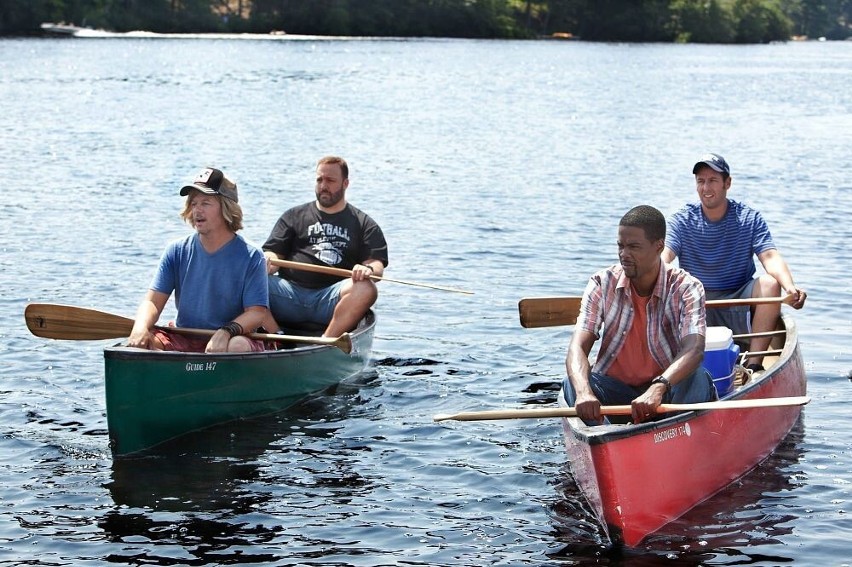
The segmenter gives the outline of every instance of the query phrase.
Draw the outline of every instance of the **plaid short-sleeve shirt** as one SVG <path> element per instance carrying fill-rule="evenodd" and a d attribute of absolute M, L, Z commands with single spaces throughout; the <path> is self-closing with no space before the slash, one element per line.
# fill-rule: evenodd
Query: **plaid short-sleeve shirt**
<path fill-rule="evenodd" d="M 647 324 L 646 337 L 651 355 L 659 366 L 666 369 L 678 354 L 682 340 L 689 334 L 706 335 L 705 293 L 701 283 L 684 270 L 670 266 L 661 261 L 659 274 L 647 308 Z M 595 335 L 601 342 L 593 371 L 605 374 L 621 349 L 625 347 L 628 333 L 634 319 L 633 305 L 631 299 L 633 289 L 621 266 L 617 264 L 593 274 L 590 279 L 583 295 L 576 329 L 583 329 Z"/>

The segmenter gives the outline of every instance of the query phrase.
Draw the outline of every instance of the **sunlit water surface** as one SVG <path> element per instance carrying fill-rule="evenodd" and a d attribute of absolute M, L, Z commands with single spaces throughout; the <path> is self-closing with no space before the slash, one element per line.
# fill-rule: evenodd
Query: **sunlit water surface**
<path fill-rule="evenodd" d="M 852 142 L 852 42 L 739 46 L 599 45 L 580 42 L 147 40 L 141 39 L 13 40 L 0 40 L 0 227 L 0 564 L 516 565 L 521 564 L 850 565 L 852 432 L 849 420 L 852 320 L 849 154 Z M 432 423 L 433 413 L 554 404 L 570 328 L 523 330 L 517 320 L 517 300 L 526 295 L 580 295 L 590 272 L 615 261 L 615 225 L 627 208 L 647 202 L 669 214 L 693 197 L 691 167 L 698 155 L 711 150 L 724 154 L 733 167 L 733 197 L 760 207 L 809 302 L 797 316 L 813 402 L 778 451 L 743 479 L 630 551 L 610 548 L 570 476 L 557 420 Z M 283 209 L 310 199 L 315 159 L 332 152 L 348 158 L 351 168 L 349 199 L 380 222 L 391 244 L 388 277 L 473 290 L 473 297 L 383 282 L 371 369 L 356 379 L 311 397 L 284 414 L 220 427 L 185 439 L 152 458 L 112 461 L 107 445 L 102 348 L 111 342 L 51 341 L 30 336 L 22 320 L 26 302 L 55 302 L 133 315 L 165 243 L 188 232 L 178 217 L 180 185 L 206 164 L 220 167 L 237 180 L 246 217 L 245 237 L 260 244 Z M 661 464 L 660 473 L 676 483 L 680 473 Z"/>

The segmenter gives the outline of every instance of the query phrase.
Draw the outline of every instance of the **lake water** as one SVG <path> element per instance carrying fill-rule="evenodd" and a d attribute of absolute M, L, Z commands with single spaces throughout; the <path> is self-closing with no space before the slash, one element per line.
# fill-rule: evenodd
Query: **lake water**
<path fill-rule="evenodd" d="M 852 276 L 847 245 L 852 239 L 849 155 L 852 144 L 852 41 L 749 46 L 628 45 L 554 41 L 121 39 L 0 39 L 0 227 L 0 565 L 249 565 L 655 565 L 850 565 L 852 532 L 852 345 Z M 646 202 L 669 214 L 694 197 L 691 166 L 704 151 L 722 152 L 733 168 L 732 197 L 760 207 L 799 284 L 809 292 L 808 305 L 796 314 L 813 402 L 777 452 L 740 481 L 632 550 L 611 549 L 570 477 L 557 419 L 433 424 L 434 413 L 554 404 L 570 328 L 524 330 L 518 323 L 517 302 L 523 296 L 580 295 L 591 272 L 616 261 L 615 226 L 626 209 Z M 190 230 L 180 222 L 178 187 L 205 165 L 219 166 L 237 181 L 246 218 L 245 237 L 261 244 L 283 209 L 312 199 L 314 162 L 330 152 L 348 158 L 351 168 L 350 200 L 380 222 L 391 245 L 388 277 L 473 290 L 468 296 L 385 282 L 376 309 L 379 321 L 371 368 L 357 379 L 310 398 L 285 414 L 221 427 L 184 440 L 157 458 L 112 461 L 107 445 L 102 348 L 115 341 L 51 341 L 30 336 L 22 315 L 27 302 L 66 303 L 133 316 L 165 243 Z M 660 470 L 676 483 L 679 470 Z"/>

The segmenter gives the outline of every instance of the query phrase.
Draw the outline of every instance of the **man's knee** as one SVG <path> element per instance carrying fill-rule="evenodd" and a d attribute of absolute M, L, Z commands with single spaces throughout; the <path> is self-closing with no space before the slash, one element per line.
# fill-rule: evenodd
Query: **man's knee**
<path fill-rule="evenodd" d="M 754 297 L 776 297 L 780 295 L 781 291 L 781 286 L 775 278 L 767 274 L 763 274 L 758 279 L 755 285 L 754 289 L 756 293 L 753 294 Z"/>
<path fill-rule="evenodd" d="M 343 288 L 340 293 L 340 299 L 348 298 L 349 302 L 353 302 L 370 307 L 377 300 L 378 294 L 377 287 L 373 281 L 364 281 L 354 282 L 350 285 Z"/>
<path fill-rule="evenodd" d="M 699 367 L 696 371 L 677 385 L 673 386 L 669 395 L 672 403 L 695 403 L 715 400 L 717 397 L 715 387 L 712 380 L 712 375 L 703 367 Z"/>
<path fill-rule="evenodd" d="M 268 290 L 270 295 L 290 297 L 292 294 L 287 281 L 274 274 L 268 276 L 267 283 Z"/>

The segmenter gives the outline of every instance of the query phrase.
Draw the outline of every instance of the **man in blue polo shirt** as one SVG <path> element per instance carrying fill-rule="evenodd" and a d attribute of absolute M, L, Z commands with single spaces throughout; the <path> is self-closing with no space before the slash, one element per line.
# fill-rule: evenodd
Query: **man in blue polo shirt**
<path fill-rule="evenodd" d="M 180 195 L 186 197 L 181 217 L 194 228 L 194 233 L 170 243 L 162 255 L 148 291 L 139 306 L 132 331 L 128 339 L 128 346 L 156 350 L 171 350 L 189 352 L 247 352 L 264 350 L 264 342 L 244 336 L 256 329 L 268 313 L 268 290 L 266 280 L 266 264 L 262 252 L 236 233 L 243 228 L 243 213 L 238 201 L 237 186 L 218 169 L 206 167 L 192 183 L 181 187 Z M 177 309 L 176 326 L 216 330 L 210 338 L 185 335 L 154 327 L 173 292 Z"/>
<path fill-rule="evenodd" d="M 729 165 L 721 155 L 711 153 L 703 156 L 693 167 L 697 192 L 700 202 L 687 204 L 670 218 L 662 260 L 670 264 L 677 256 L 681 268 L 685 269 L 702 282 L 707 300 L 738 298 L 778 297 L 782 292 L 793 295 L 793 308 L 803 308 L 807 294 L 796 286 L 788 266 L 775 245 L 767 225 L 759 212 L 744 204 L 727 198 L 732 181 Z M 707 326 L 728 326 L 735 334 L 756 333 L 775 329 L 780 313 L 781 303 L 766 303 L 757 305 L 707 309 Z M 771 337 L 752 337 L 748 351 L 759 352 L 768 348 Z M 762 371 L 763 355 L 754 355 L 745 360 L 748 369 Z M 757 256 L 766 273 L 757 277 L 753 256 Z"/>

